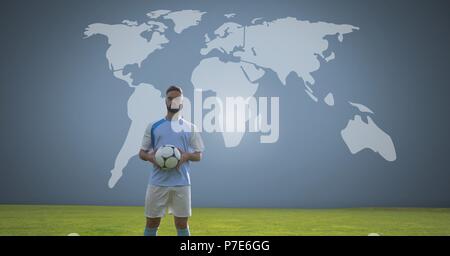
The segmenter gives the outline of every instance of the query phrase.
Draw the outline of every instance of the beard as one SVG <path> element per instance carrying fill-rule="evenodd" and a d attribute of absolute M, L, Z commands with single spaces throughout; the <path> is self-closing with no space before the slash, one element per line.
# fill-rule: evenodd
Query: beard
<path fill-rule="evenodd" d="M 167 111 L 171 113 L 175 113 L 174 114 L 180 111 L 182 107 L 182 105 L 180 105 L 179 108 L 172 108 L 169 106 L 167 106 Z"/>

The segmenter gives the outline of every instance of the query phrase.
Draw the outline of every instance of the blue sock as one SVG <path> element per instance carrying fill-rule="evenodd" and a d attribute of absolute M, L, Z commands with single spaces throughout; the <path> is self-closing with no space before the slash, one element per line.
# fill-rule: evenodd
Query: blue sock
<path fill-rule="evenodd" d="M 157 236 L 157 232 L 158 228 L 150 228 L 146 227 L 144 231 L 144 236 Z"/>
<path fill-rule="evenodd" d="M 188 227 L 184 229 L 177 229 L 177 235 L 180 236 L 190 236 L 190 234 L 189 227 Z"/>

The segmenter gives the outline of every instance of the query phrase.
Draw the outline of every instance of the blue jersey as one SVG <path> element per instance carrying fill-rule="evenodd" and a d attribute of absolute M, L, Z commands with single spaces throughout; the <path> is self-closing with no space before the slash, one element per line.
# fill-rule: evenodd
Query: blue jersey
<path fill-rule="evenodd" d="M 198 131 L 196 129 L 195 125 L 181 118 L 174 120 L 169 120 L 164 118 L 156 122 L 149 124 L 144 134 L 141 149 L 148 151 L 157 150 L 158 148 L 167 144 L 173 145 L 185 152 L 202 152 L 204 148 L 203 142 Z M 149 180 L 149 184 L 159 186 L 183 186 L 190 185 L 190 162 L 188 161 L 181 165 L 179 171 L 175 168 L 166 170 L 156 169 L 153 165 Z"/>

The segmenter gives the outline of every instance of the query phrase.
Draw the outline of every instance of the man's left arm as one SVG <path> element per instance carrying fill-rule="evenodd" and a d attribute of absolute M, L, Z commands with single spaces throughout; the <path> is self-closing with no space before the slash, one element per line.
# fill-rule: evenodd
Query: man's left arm
<path fill-rule="evenodd" d="M 202 157 L 202 153 L 204 149 L 204 145 L 201 137 L 199 132 L 197 131 L 193 131 L 189 142 L 190 146 L 193 150 L 193 152 L 182 152 L 181 150 L 181 158 L 177 166 L 177 170 L 184 163 L 188 161 L 201 161 Z"/>
<path fill-rule="evenodd" d="M 185 158 L 185 161 L 200 161 L 202 157 L 202 152 L 195 152 L 191 153 L 187 152 L 184 152 L 181 157 L 181 158 Z"/>

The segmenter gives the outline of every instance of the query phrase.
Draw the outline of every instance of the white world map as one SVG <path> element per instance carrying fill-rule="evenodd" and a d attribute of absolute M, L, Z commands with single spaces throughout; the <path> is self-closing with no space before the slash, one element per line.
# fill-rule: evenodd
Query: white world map
<path fill-rule="evenodd" d="M 257 16 L 248 24 L 233 23 L 236 13 L 223 14 L 227 21 L 211 33 L 205 33 L 203 46 L 199 51 L 203 57 L 198 65 L 192 71 L 191 82 L 195 89 L 214 91 L 218 99 L 234 96 L 239 96 L 245 98 L 252 97 L 258 89 L 260 79 L 270 70 L 276 74 L 281 83 L 285 86 L 288 75 L 293 73 L 303 80 L 304 91 L 312 101 L 318 104 L 325 104 L 331 108 L 336 104 L 334 96 L 331 91 L 321 100 L 314 92 L 316 84 L 312 73 L 321 68 L 321 59 L 326 63 L 334 60 L 336 56 L 334 52 L 326 54 L 329 46 L 328 37 L 335 37 L 342 43 L 346 35 L 358 30 L 356 26 L 345 24 L 336 24 L 324 22 L 311 22 L 291 17 L 284 17 L 272 20 L 266 20 Z M 157 10 L 147 13 L 145 22 L 125 20 L 117 24 L 96 23 L 88 25 L 84 32 L 84 38 L 101 35 L 106 37 L 109 45 L 106 51 L 106 59 L 113 76 L 123 81 L 134 90 L 128 101 L 128 116 L 131 121 L 128 133 L 120 150 L 116 157 L 108 185 L 112 189 L 120 179 L 130 159 L 138 153 L 143 133 L 149 123 L 159 120 L 164 114 L 164 94 L 151 84 L 145 83 L 134 84 L 132 72 L 124 73 L 126 66 L 136 65 L 140 68 L 143 61 L 151 57 L 154 52 L 164 50 L 165 46 L 171 42 L 166 35 L 169 28 L 176 34 L 189 33 L 189 29 L 200 24 L 207 13 L 199 10 L 183 10 L 179 11 Z M 397 157 L 395 147 L 391 137 L 378 126 L 373 119 L 375 114 L 365 105 L 349 101 L 345 103 L 356 108 L 361 113 L 353 117 L 341 131 L 341 137 L 351 153 L 355 154 L 365 149 L 370 149 L 388 161 L 395 161 Z M 241 142 L 244 132 L 222 132 L 224 147 L 237 147 Z M 224 56 L 233 57 L 234 61 L 225 62 L 216 56 L 209 56 L 212 51 L 219 52 Z M 362 116 L 366 116 L 367 122 L 363 121 Z"/>

